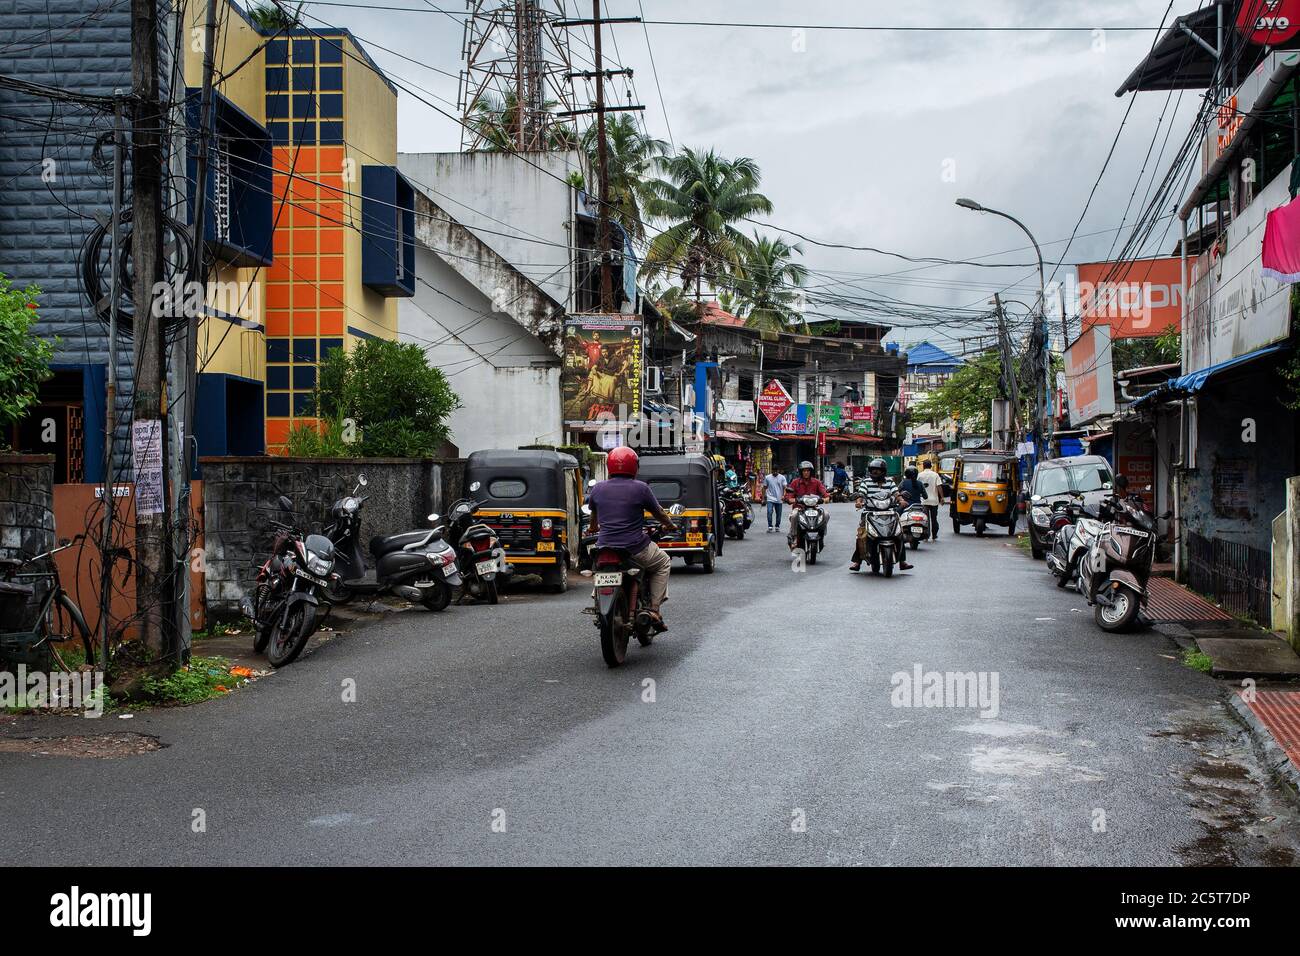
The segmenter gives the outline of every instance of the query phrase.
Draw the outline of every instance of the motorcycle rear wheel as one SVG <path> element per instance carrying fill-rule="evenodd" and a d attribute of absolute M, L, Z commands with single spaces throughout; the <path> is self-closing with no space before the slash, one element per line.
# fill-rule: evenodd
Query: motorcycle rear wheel
<path fill-rule="evenodd" d="M 495 578 L 491 580 L 479 580 L 480 597 L 485 603 L 496 606 L 499 602 L 499 589 L 497 580 Z"/>
<path fill-rule="evenodd" d="M 282 625 L 278 615 L 272 627 L 269 641 L 266 650 L 267 660 L 275 669 L 293 662 L 302 652 L 315 628 L 316 612 L 310 604 L 300 603 L 289 610 Z"/>
<path fill-rule="evenodd" d="M 452 599 L 452 588 L 443 580 L 437 583 L 435 587 L 429 589 L 421 603 L 428 611 L 439 612 L 447 608 Z"/>
<path fill-rule="evenodd" d="M 628 632 L 630 625 L 627 619 L 626 593 L 620 591 L 609 616 L 600 621 L 601 651 L 605 662 L 610 669 L 620 666 L 625 662 L 628 645 Z"/>

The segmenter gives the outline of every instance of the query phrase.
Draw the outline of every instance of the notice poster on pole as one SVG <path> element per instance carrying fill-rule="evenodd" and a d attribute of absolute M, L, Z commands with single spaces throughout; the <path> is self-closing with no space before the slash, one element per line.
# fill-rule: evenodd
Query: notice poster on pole
<path fill-rule="evenodd" d="M 160 514 L 164 512 L 162 433 L 162 421 L 155 419 L 133 421 L 132 436 L 133 462 L 137 515 Z"/>

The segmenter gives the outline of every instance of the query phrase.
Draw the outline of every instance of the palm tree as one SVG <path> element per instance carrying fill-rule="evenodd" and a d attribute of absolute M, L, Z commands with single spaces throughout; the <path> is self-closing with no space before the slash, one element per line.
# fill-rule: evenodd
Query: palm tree
<path fill-rule="evenodd" d="M 607 121 L 606 126 L 609 201 L 611 218 L 636 240 L 643 240 L 645 235 L 642 208 L 649 195 L 646 180 L 652 166 L 669 152 L 668 143 L 643 133 L 630 115 L 623 114 Z M 581 141 L 592 170 L 598 170 L 597 125 L 592 123 L 584 133 Z"/>
<path fill-rule="evenodd" d="M 517 97 L 513 92 L 508 92 L 502 96 L 488 91 L 475 99 L 472 105 L 468 124 L 483 143 L 475 151 L 488 151 L 511 152 L 517 149 L 520 114 Z M 548 151 L 575 149 L 580 145 L 577 135 L 571 124 L 557 122 L 548 123 L 543 148 Z M 553 101 L 546 101 L 542 108 L 549 113 L 559 104 Z"/>
<path fill-rule="evenodd" d="M 648 279 L 665 272 L 676 272 L 684 290 L 694 287 L 697 300 L 705 283 L 718 288 L 738 270 L 753 242 L 732 224 L 753 214 L 771 212 L 772 203 L 757 190 L 762 176 L 756 163 L 750 158 L 724 159 L 711 150 L 699 152 L 685 147 L 680 154 L 657 162 L 662 175 L 646 183 L 647 198 L 644 206 L 648 215 L 671 224 L 650 243 L 642 270 Z"/>
<path fill-rule="evenodd" d="M 303 4 L 301 1 L 292 13 L 285 9 L 271 2 L 260 2 L 248 9 L 247 13 L 257 27 L 265 31 L 276 31 L 292 29 L 300 25 L 300 16 Z"/>
<path fill-rule="evenodd" d="M 807 281 L 808 269 L 793 258 L 803 250 L 798 244 L 788 245 L 784 239 L 763 237 L 756 232 L 737 275 L 736 283 L 738 300 L 746 311 L 747 326 L 758 329 L 783 331 L 798 323 L 806 333 L 808 326 L 802 310 L 802 294 L 798 289 Z"/>

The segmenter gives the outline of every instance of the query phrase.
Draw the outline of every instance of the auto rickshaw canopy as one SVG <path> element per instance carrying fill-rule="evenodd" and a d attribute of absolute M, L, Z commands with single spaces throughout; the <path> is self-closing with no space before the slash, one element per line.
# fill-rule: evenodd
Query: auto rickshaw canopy
<path fill-rule="evenodd" d="M 549 450 L 484 450 L 471 453 L 466 460 L 464 480 L 467 494 L 486 507 L 507 509 L 546 508 L 565 509 L 568 485 L 580 463 L 571 455 Z"/>

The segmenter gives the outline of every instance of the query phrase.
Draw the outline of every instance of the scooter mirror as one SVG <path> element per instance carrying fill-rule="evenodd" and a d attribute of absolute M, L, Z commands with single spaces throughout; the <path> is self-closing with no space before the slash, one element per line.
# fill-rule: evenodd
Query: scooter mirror
<path fill-rule="evenodd" d="M 682 504 L 673 504 L 669 510 L 669 514 L 673 516 L 680 516 L 684 511 Z"/>
<path fill-rule="evenodd" d="M 293 508 L 293 503 L 287 496 L 281 495 L 278 500 L 278 503 L 281 510 L 288 512 L 292 512 Z"/>
<path fill-rule="evenodd" d="M 432 513 L 428 515 L 428 520 L 431 522 L 436 522 L 440 519 L 440 515 L 436 513 Z"/>
<path fill-rule="evenodd" d="M 367 487 L 368 481 L 364 473 L 358 475 L 357 483 L 362 487 Z"/>
<path fill-rule="evenodd" d="M 1039 494 L 1032 495 L 1030 500 L 1034 502 L 1038 502 L 1043 500 L 1043 496 Z"/>
<path fill-rule="evenodd" d="M 596 479 L 592 478 L 587 481 L 586 485 L 587 489 L 593 488 L 597 483 Z"/>

